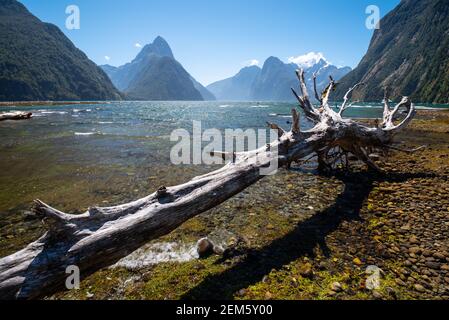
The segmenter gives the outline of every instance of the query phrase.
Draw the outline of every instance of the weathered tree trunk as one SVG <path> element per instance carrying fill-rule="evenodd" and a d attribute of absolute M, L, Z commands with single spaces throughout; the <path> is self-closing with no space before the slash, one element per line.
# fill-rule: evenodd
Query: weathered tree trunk
<path fill-rule="evenodd" d="M 329 107 L 328 99 L 335 86 L 333 79 L 321 96 L 314 92 L 320 103 L 320 107 L 314 107 L 311 103 L 307 92 L 303 71 L 297 71 L 302 93 L 301 97 L 292 89 L 306 117 L 316 125 L 311 130 L 300 131 L 299 115 L 295 109 L 292 110 L 293 121 L 292 128 L 288 133 L 273 123 L 268 125 L 273 129 L 278 130 L 279 139 L 263 148 L 248 152 L 233 154 L 229 163 L 221 169 L 195 178 L 184 184 L 167 188 L 163 187 L 153 194 L 137 201 L 115 207 L 101 208 L 91 208 L 82 215 L 71 215 L 58 211 L 38 200 L 35 203 L 34 212 L 43 218 L 48 227 L 48 232 L 38 240 L 30 244 L 26 248 L 0 260 L 0 299 L 27 299 L 38 298 L 56 291 L 64 286 L 67 266 L 75 265 L 80 268 L 81 276 L 85 277 L 102 268 L 111 265 L 151 240 L 167 234 L 189 219 L 220 204 L 264 177 L 259 170 L 268 168 L 275 159 L 280 166 L 288 166 L 292 163 L 315 154 L 319 157 L 320 164 L 330 167 L 349 153 L 353 154 L 373 169 L 380 170 L 369 156 L 372 150 L 387 150 L 395 134 L 409 123 L 415 114 L 415 110 L 408 98 L 404 98 L 392 111 L 385 101 L 384 120 L 382 125 L 372 128 L 341 116 L 348 107 L 349 91 L 341 108 L 336 112 Z M 407 108 L 407 116 L 396 125 L 393 120 L 401 107 Z M 226 159 L 226 153 L 215 153 Z"/>
<path fill-rule="evenodd" d="M 32 117 L 32 113 L 30 112 L 23 112 L 17 111 L 19 112 L 0 113 L 0 121 L 9 120 L 20 120 L 29 119 Z"/>

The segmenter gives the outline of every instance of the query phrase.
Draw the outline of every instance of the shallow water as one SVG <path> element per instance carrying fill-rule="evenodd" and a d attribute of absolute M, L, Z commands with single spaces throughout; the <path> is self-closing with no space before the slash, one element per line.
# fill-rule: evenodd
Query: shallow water
<path fill-rule="evenodd" d="M 118 102 L 101 104 L 39 107 L 4 108 L 4 111 L 15 110 L 33 111 L 34 118 L 26 121 L 6 121 L 0 123 L 0 256 L 13 252 L 41 234 L 43 230 L 40 222 L 25 218 L 33 199 L 40 199 L 61 210 L 74 213 L 86 210 L 88 206 L 97 205 L 102 206 L 116 204 L 147 195 L 162 185 L 178 184 L 196 175 L 214 169 L 208 166 L 183 165 L 179 166 L 170 164 L 170 148 L 175 142 L 170 142 L 170 135 L 173 130 L 181 128 L 192 131 L 192 120 L 201 121 L 202 128 L 232 129 L 265 128 L 268 121 L 277 123 L 285 128 L 289 128 L 290 114 L 293 103 L 221 102 Z M 381 116 L 382 108 L 380 104 L 361 104 L 347 110 L 346 116 L 351 117 L 372 118 Z M 307 128 L 309 124 L 303 120 L 302 127 Z"/>

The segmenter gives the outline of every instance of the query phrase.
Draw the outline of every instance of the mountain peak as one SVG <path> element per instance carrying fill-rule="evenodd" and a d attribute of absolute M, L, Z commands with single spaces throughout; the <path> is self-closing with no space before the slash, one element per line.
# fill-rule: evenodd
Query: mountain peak
<path fill-rule="evenodd" d="M 259 66 L 255 65 L 250 65 L 252 66 L 247 66 L 242 68 L 239 72 L 245 71 L 256 70 L 260 70 L 261 68 Z"/>
<path fill-rule="evenodd" d="M 0 14 L 8 14 L 21 15 L 32 16 L 31 14 L 25 6 L 21 3 L 15 0 L 0 0 Z"/>
<path fill-rule="evenodd" d="M 263 68 L 264 69 L 271 66 L 276 66 L 276 65 L 280 66 L 284 64 L 279 58 L 272 56 L 270 56 L 265 62 Z"/>
<path fill-rule="evenodd" d="M 288 59 L 289 62 L 295 64 L 299 67 L 305 69 L 307 69 L 317 64 L 325 65 L 329 63 L 328 62 L 327 60 L 321 52 L 310 52 L 308 53 L 303 55 L 297 56 L 293 56 Z"/>
<path fill-rule="evenodd" d="M 170 47 L 168 43 L 165 39 L 160 36 L 157 36 L 152 43 L 145 45 L 143 48 L 137 56 L 135 60 L 139 60 L 143 58 L 147 57 L 151 55 L 157 55 L 163 57 L 170 57 L 170 58 L 174 59 L 174 56 Z"/>
<path fill-rule="evenodd" d="M 167 42 L 163 37 L 158 35 L 153 41 L 153 45 L 167 45 L 168 47 L 168 43 Z"/>

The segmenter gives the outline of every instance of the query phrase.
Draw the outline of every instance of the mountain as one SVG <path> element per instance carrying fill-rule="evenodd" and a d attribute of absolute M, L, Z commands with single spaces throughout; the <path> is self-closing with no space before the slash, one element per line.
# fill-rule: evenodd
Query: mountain
<path fill-rule="evenodd" d="M 315 73 L 316 77 L 317 87 L 320 92 L 329 84 L 329 77 L 333 77 L 336 81 L 342 78 L 352 70 L 350 67 L 338 67 L 330 64 L 324 59 L 320 59 L 317 63 L 306 69 L 305 70 L 306 82 L 309 88 L 313 91 L 313 76 Z"/>
<path fill-rule="evenodd" d="M 207 86 L 208 90 L 213 93 L 218 100 L 242 101 L 251 100 L 251 89 L 255 80 L 260 74 L 261 70 L 258 66 L 250 66 L 242 69 L 234 76 L 220 81 L 215 82 Z"/>
<path fill-rule="evenodd" d="M 212 92 L 197 81 L 191 76 L 190 75 L 190 80 L 191 80 L 195 88 L 195 89 L 199 91 L 201 95 L 203 100 L 208 101 L 212 101 L 216 100 L 216 97 Z"/>
<path fill-rule="evenodd" d="M 121 90 L 125 93 L 127 99 L 138 100 L 215 100 L 215 97 L 189 74 L 175 58 L 169 44 L 161 37 L 159 36 L 150 44 L 145 45 L 137 56 L 131 62 L 119 67 L 115 67 L 108 65 L 100 66 L 108 75 L 117 88 Z"/>
<path fill-rule="evenodd" d="M 329 76 L 333 76 L 336 81 L 351 71 L 351 68 L 345 67 L 340 68 L 328 63 L 322 55 L 312 55 L 312 59 L 307 59 L 309 54 L 289 60 L 297 62 L 285 63 L 275 57 L 269 57 L 264 63 L 262 69 L 256 66 L 246 67 L 233 77 L 210 84 L 207 88 L 220 100 L 235 100 L 246 101 L 250 100 L 271 101 L 293 101 L 294 97 L 291 92 L 290 88 L 298 88 L 298 82 L 295 71 L 299 68 L 304 68 L 307 86 L 312 94 L 313 90 L 313 74 L 316 73 L 317 77 L 317 88 L 321 91 L 326 87 L 329 81 Z M 312 100 L 315 96 L 311 94 Z"/>
<path fill-rule="evenodd" d="M 22 100 L 26 101 L 35 100 L 112 100 L 121 99 L 120 94 L 113 85 L 107 75 L 81 51 L 75 47 L 71 41 L 54 25 L 42 22 L 28 11 L 24 5 L 14 0 L 0 0 L 0 100 L 13 101 Z"/>
<path fill-rule="evenodd" d="M 169 57 L 153 55 L 148 61 L 148 64 L 144 66 L 142 70 L 133 78 L 125 92 L 129 99 L 138 100 L 184 100 L 199 101 L 204 100 L 200 92 L 195 87 L 191 79 L 191 77 L 177 61 Z"/>
<path fill-rule="evenodd" d="M 153 43 L 145 45 L 136 57 L 131 62 L 117 68 L 109 65 L 100 66 L 108 75 L 114 84 L 119 90 L 123 91 L 127 90 L 131 82 L 145 66 L 147 66 L 153 56 L 170 57 L 168 58 L 174 59 L 171 49 L 166 41 L 162 37 L 158 36 L 153 42 Z"/>
<path fill-rule="evenodd" d="M 261 72 L 255 80 L 250 92 L 250 96 L 255 100 L 266 100 L 283 101 L 292 100 L 293 96 L 290 88 L 297 86 L 297 79 L 295 73 L 297 66 L 292 63 L 286 64 L 276 57 L 269 57 L 264 64 Z"/>
<path fill-rule="evenodd" d="M 449 103 L 449 0 L 403 0 L 400 4 L 383 18 L 380 22 L 380 29 L 375 31 L 367 52 L 357 67 L 340 81 L 340 85 L 336 92 L 336 98 L 341 99 L 347 89 L 359 81 L 363 81 L 366 85 L 360 88 L 354 92 L 354 99 L 369 101 L 382 100 L 384 88 L 388 87 L 392 98 L 402 95 L 410 96 L 413 101 L 441 103 Z"/>

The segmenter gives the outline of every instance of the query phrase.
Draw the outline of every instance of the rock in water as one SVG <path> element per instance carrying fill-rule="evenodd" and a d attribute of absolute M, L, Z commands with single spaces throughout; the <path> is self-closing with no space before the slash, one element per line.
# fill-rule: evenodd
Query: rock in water
<path fill-rule="evenodd" d="M 213 254 L 214 252 L 214 245 L 212 241 L 211 241 L 207 238 L 203 238 L 199 240 L 197 244 L 197 252 L 200 258 L 206 258 Z"/>

